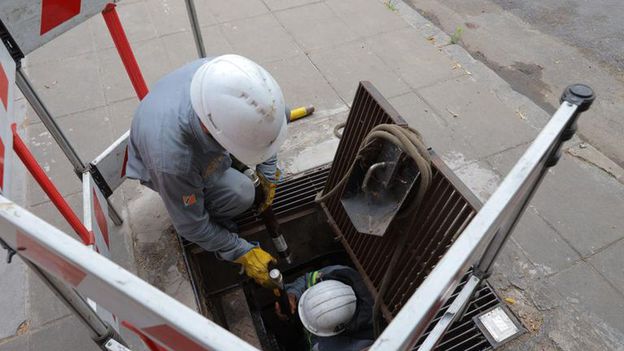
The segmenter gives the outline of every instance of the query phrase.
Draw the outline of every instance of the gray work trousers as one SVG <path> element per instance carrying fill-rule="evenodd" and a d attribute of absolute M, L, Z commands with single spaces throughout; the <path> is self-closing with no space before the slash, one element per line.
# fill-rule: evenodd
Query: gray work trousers
<path fill-rule="evenodd" d="M 228 168 L 221 177 L 214 177 L 210 182 L 205 184 L 204 193 L 205 197 L 205 207 L 210 215 L 213 219 L 229 229 L 232 224 L 231 219 L 249 209 L 254 202 L 255 196 L 255 190 L 254 186 L 249 178 L 240 172 L 232 168 Z"/>

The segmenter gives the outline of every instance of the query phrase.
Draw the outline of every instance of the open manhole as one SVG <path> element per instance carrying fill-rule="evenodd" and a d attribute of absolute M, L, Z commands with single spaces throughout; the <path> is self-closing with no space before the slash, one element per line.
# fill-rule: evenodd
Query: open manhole
<path fill-rule="evenodd" d="M 355 96 L 333 164 L 302 173 L 285 180 L 279 184 L 274 205 L 274 211 L 293 256 L 293 264 L 279 267 L 287 284 L 302 275 L 329 265 L 341 264 L 352 267 L 359 272 L 372 295 L 376 296 L 382 277 L 390 275 L 391 285 L 381 298 L 381 312 L 386 323 L 391 321 L 476 214 L 480 206 L 480 202 L 435 153 L 431 150 L 432 183 L 423 197 L 423 203 L 419 208 L 407 207 L 411 212 L 404 212 L 400 219 L 392 222 L 382 235 L 363 234 L 357 230 L 340 200 L 345 190 L 344 184 L 336 196 L 317 206 L 314 200 L 318 192 L 332 188 L 348 172 L 349 166 L 356 157 L 361 142 L 374 126 L 384 123 L 407 126 L 405 121 L 369 82 L 361 82 Z M 273 351 L 306 349 L 306 341 L 301 324 L 281 322 L 274 313 L 275 296 L 268 289 L 263 289 L 239 275 L 239 265 L 217 260 L 214 254 L 205 252 L 196 245 L 184 243 L 184 251 L 202 312 L 221 325 L 259 348 Z M 502 303 L 488 283 L 484 283 L 473 296 L 462 317 L 450 327 L 438 345 L 437 350 L 488 350 L 492 346 L 477 324 L 475 317 Z M 277 255 L 260 219 L 249 211 L 237 218 L 241 236 L 250 241 L 256 241 L 276 257 Z M 399 265 L 390 273 L 387 268 L 394 249 L 397 235 L 403 230 L 410 234 L 405 249 L 398 259 Z M 463 286 L 463 281 L 448 301 L 440 310 L 436 319 L 440 318 Z M 414 193 L 408 193 L 405 198 L 409 201 L 414 198 Z M 423 342 L 429 330 L 419 340 L 418 345 Z"/>
<path fill-rule="evenodd" d="M 286 350 L 301 350 L 305 342 L 301 326 L 285 323 L 276 318 L 273 309 L 275 298 L 270 291 L 261 288 L 240 276 L 236 265 L 217 260 L 213 254 L 204 251 L 194 244 L 186 243 L 184 249 L 190 268 L 191 276 L 202 304 L 201 308 L 203 312 L 224 327 L 251 342 L 257 337 L 256 345 L 265 350 L 277 351 Z M 322 188 L 329 172 L 328 166 L 292 178 L 280 184 L 275 207 L 284 233 L 295 258 L 293 264 L 282 270 L 287 283 L 303 274 L 331 264 L 342 264 L 354 267 L 353 262 L 340 243 L 336 241 L 324 215 L 314 202 L 315 193 Z M 462 318 L 454 323 L 438 346 L 438 350 L 490 350 L 491 345 L 473 321 L 473 317 L 501 303 L 500 299 L 489 284 L 485 284 L 475 294 Z M 237 219 L 245 239 L 258 241 L 275 256 L 268 234 L 262 229 L 262 222 L 249 211 Z M 447 304 L 439 312 L 436 321 L 444 312 L 463 285 L 463 281 Z M 232 314 L 232 306 L 245 310 Z M 417 345 L 426 337 L 426 332 Z"/>

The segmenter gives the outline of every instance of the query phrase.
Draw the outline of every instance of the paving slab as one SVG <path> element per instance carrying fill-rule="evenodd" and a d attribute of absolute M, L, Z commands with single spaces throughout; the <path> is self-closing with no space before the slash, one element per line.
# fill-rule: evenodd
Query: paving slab
<path fill-rule="evenodd" d="M 161 37 L 170 34 L 190 31 L 190 24 L 186 10 L 185 1 L 155 0 L 147 0 L 145 2 L 148 12 L 156 31 L 157 35 Z M 211 14 L 208 12 L 202 12 L 200 22 L 203 25 L 214 23 L 214 20 L 210 21 Z M 126 11 L 125 8 L 121 8 L 120 11 Z"/>
<path fill-rule="evenodd" d="M 6 263 L 5 256 L 6 252 L 4 250 L 1 254 L 2 261 L 0 263 L 0 291 L 2 291 L 2 297 L 0 300 L 0 309 L 6 318 L 0 318 L 0 349 L 2 349 L 1 340 L 9 337 L 15 335 L 20 323 L 27 319 L 28 313 L 26 303 L 26 297 L 28 293 L 28 285 L 24 278 L 27 268 L 19 257 L 14 257 L 11 264 Z"/>
<path fill-rule="evenodd" d="M 69 316 L 48 325 L 41 329 L 32 331 L 29 336 L 30 351 L 39 351 L 44 349 L 47 351 L 65 351 L 70 350 L 93 351 L 101 350 L 90 338 L 88 330 L 80 323 L 76 317 Z"/>
<path fill-rule="evenodd" d="M 568 301 L 572 303 L 575 309 L 594 316 L 621 332 L 624 332 L 624 299 L 621 293 L 615 289 L 595 270 L 588 263 L 580 262 L 570 268 L 553 276 L 548 279 Z"/>
<path fill-rule="evenodd" d="M 340 0 L 328 0 L 326 3 L 348 27 L 361 37 L 366 37 L 385 32 L 407 27 L 407 23 L 400 18 L 398 14 L 381 1 Z"/>
<path fill-rule="evenodd" d="M 335 109 L 331 115 L 323 114 L 315 114 L 310 117 L 293 122 L 289 127 L 289 136 L 281 148 L 278 154 L 279 166 L 283 170 L 285 175 L 296 174 L 328 163 L 332 161 L 339 143 L 339 139 L 333 135 L 334 126 L 346 120 L 349 110 L 345 107 L 341 109 Z"/>
<path fill-rule="evenodd" d="M 167 35 L 160 37 L 163 43 L 172 69 L 183 66 L 183 65 L 199 58 L 192 32 L 190 30 Z M 207 56 L 215 56 L 223 54 L 232 53 L 234 50 L 225 38 L 224 34 L 220 25 L 201 26 L 201 31 L 205 49 Z"/>
<path fill-rule="evenodd" d="M 465 136 L 469 142 L 474 148 L 480 158 L 487 156 L 524 143 L 534 138 L 537 132 L 522 120 L 505 105 L 501 103 L 493 93 L 483 84 L 474 80 L 468 76 L 462 76 L 435 84 L 431 86 L 417 90 L 429 105 L 433 107 L 438 115 L 445 120 L 459 133 Z"/>
<path fill-rule="evenodd" d="M 251 17 L 264 14 L 268 12 L 268 9 L 261 0 L 232 0 L 228 1 L 214 0 L 197 0 L 196 3 L 197 10 L 199 14 L 203 13 L 205 11 L 209 11 L 217 23 L 222 23 L 234 20 Z M 200 22 L 204 24 L 203 17 Z"/>
<path fill-rule="evenodd" d="M 101 77 L 101 87 L 108 103 L 126 99 L 132 97 L 136 97 L 136 93 L 132 85 L 117 51 L 115 48 L 98 51 L 99 66 L 97 68 Z M 169 62 L 167 53 L 162 39 L 158 38 L 148 40 L 134 43 L 132 45 L 136 58 L 148 87 L 174 68 Z"/>
<path fill-rule="evenodd" d="M 264 2 L 269 9 L 274 12 L 290 8 L 297 7 L 308 4 L 313 3 L 318 3 L 324 0 L 264 0 Z"/>
<path fill-rule="evenodd" d="M 27 299 L 29 328 L 36 329 L 43 327 L 49 323 L 64 317 L 71 315 L 70 311 L 40 279 L 32 270 L 28 269 L 26 274 L 28 287 L 28 294 Z"/>
<path fill-rule="evenodd" d="M 412 92 L 388 99 L 390 103 L 408 123 L 412 127 L 418 130 L 422 135 L 425 145 L 433 147 L 434 151 L 443 158 L 443 159 L 451 169 L 456 169 L 476 160 L 476 153 L 463 137 L 455 132 L 447 122 L 440 118 L 424 100 L 414 92 Z"/>
<path fill-rule="evenodd" d="M 29 334 L 24 335 L 4 340 L 0 340 L 0 351 L 30 350 L 30 341 Z"/>
<path fill-rule="evenodd" d="M 570 266 L 581 258 L 568 243 L 547 223 L 541 218 L 537 214 L 533 208 L 528 208 L 523 215 L 512 234 L 513 238 L 520 246 L 527 256 L 529 260 L 547 274 L 552 274 L 560 271 Z"/>
<path fill-rule="evenodd" d="M 532 202 L 541 217 L 545 219 L 585 258 L 599 251 L 610 244 L 624 237 L 624 215 L 624 190 L 619 182 L 597 168 L 578 159 L 563 157 L 555 168 L 550 169 L 548 174 Z"/>
<path fill-rule="evenodd" d="M 60 213 L 56 207 L 49 201 L 45 201 L 45 202 L 29 207 L 28 210 L 50 224 L 68 234 L 77 240 L 80 240 L 76 233 Z M 79 219 L 83 219 L 82 194 L 80 191 L 64 196 L 65 200 L 73 211 L 77 215 Z"/>
<path fill-rule="evenodd" d="M 278 19 L 291 34 L 306 52 L 312 50 L 327 47 L 332 47 L 358 38 L 357 34 L 346 25 L 331 9 L 326 3 L 321 2 L 293 8 L 275 13 Z"/>
<path fill-rule="evenodd" d="M 229 22 L 221 25 L 221 30 L 225 37 L 232 47 L 234 52 L 260 63 L 295 56 L 302 52 L 287 31 L 282 26 L 277 20 L 273 14 L 266 14 L 248 18 Z"/>
<path fill-rule="evenodd" d="M 85 163 L 91 160 L 101 153 L 113 140 L 110 120 L 107 115 L 105 107 L 101 107 L 66 116 L 57 120 L 58 125 L 70 141 L 81 158 Z M 53 179 L 59 191 L 64 195 L 80 191 L 80 182 L 67 158 L 43 124 L 38 123 L 27 127 L 28 139 L 25 140 L 31 149 L 32 153 L 46 173 Z M 28 204 L 32 205 L 49 200 L 46 194 L 41 190 L 32 177 L 28 175 L 28 184 L 33 185 L 28 187 Z"/>
<path fill-rule="evenodd" d="M 274 77 L 279 83 L 286 100 L 287 105 L 293 108 L 306 105 L 313 105 L 316 110 L 315 114 L 309 118 L 313 119 L 320 115 L 327 114 L 333 114 L 332 111 L 346 108 L 346 105 L 333 88 L 328 83 L 322 74 L 306 55 L 301 54 L 296 56 L 271 62 L 263 65 Z"/>
<path fill-rule="evenodd" d="M 403 80 L 372 51 L 371 47 L 364 41 L 354 41 L 337 47 L 313 52 L 308 56 L 344 101 L 351 102 L 354 96 L 360 81 L 369 81 L 386 97 L 392 97 L 407 93 L 411 90 Z"/>
<path fill-rule="evenodd" d="M 38 64 L 33 64 L 26 67 L 26 72 L 37 92 L 43 100 L 53 116 L 57 117 L 105 105 L 104 95 L 101 89 L 102 84 L 98 72 L 100 68 L 97 57 L 95 53 L 88 53 L 79 56 L 69 57 L 62 60 Z"/>
<path fill-rule="evenodd" d="M 140 102 L 137 97 L 132 97 L 127 99 L 118 101 L 107 105 L 107 115 L 110 120 L 113 140 L 117 140 L 121 136 L 130 129 L 131 123 L 136 109 Z M 103 148 L 100 153 L 104 151 Z"/>
<path fill-rule="evenodd" d="M 132 43 L 143 41 L 156 38 L 158 34 L 151 18 L 149 15 L 150 11 L 146 1 L 132 2 L 120 1 L 116 9 L 128 40 Z M 98 50 L 114 48 L 114 43 L 106 26 L 103 16 L 97 15 L 88 20 L 93 36 L 96 49 Z"/>
<path fill-rule="evenodd" d="M 412 28 L 403 28 L 371 37 L 367 39 L 370 49 L 374 52 L 406 82 L 415 89 L 430 85 L 437 82 L 460 76 L 466 74 L 458 65 L 423 38 L 419 36 L 418 32 Z"/>
<path fill-rule="evenodd" d="M 624 295 L 624 261 L 622 258 L 624 251 L 624 240 L 620 240 L 602 251 L 597 253 L 588 259 L 588 262 L 598 271 L 615 287 Z"/>
<path fill-rule="evenodd" d="M 461 179 L 483 204 L 491 196 L 498 187 L 502 180 L 498 174 L 491 170 L 490 165 L 483 161 L 473 161 L 453 170 L 456 175 Z M 452 160 L 451 165 L 458 161 Z"/>

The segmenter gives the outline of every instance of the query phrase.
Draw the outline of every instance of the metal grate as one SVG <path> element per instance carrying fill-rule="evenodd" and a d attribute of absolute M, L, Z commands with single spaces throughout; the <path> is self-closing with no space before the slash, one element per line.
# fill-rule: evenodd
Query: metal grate
<path fill-rule="evenodd" d="M 276 190 L 275 199 L 273 203 L 273 211 L 279 220 L 290 220 L 294 216 L 300 217 L 308 212 L 303 212 L 314 208 L 314 198 L 323 188 L 329 175 L 330 163 L 318 168 L 301 173 L 280 182 Z M 261 218 L 256 215 L 254 211 L 250 209 L 234 219 L 243 233 L 251 231 L 259 225 L 263 226 Z"/>
<path fill-rule="evenodd" d="M 482 351 L 492 349 L 485 337 L 473 322 L 472 317 L 500 303 L 500 299 L 487 282 L 475 294 L 469 304 L 463 317 L 451 326 L 438 346 L 436 350 L 445 351 Z M 288 179 L 281 183 L 276 202 L 285 203 L 294 203 L 293 208 L 286 206 L 282 206 L 279 213 L 292 216 L 297 211 L 306 211 L 314 207 L 314 194 L 323 187 L 329 173 L 329 165 L 322 168 L 313 170 L 295 178 Z M 442 309 L 438 313 L 434 322 L 419 340 L 415 349 L 422 343 L 434 325 L 450 305 L 465 283 L 465 279 L 456 289 Z M 262 221 L 250 212 L 239 217 L 239 225 L 249 228 L 262 225 Z"/>
<path fill-rule="evenodd" d="M 458 320 L 453 323 L 436 348 L 436 350 L 443 351 L 463 351 L 490 350 L 491 346 L 486 338 L 471 318 L 501 303 L 501 301 L 489 284 L 485 283 L 482 287 L 478 289 L 470 301 L 463 316 Z M 429 327 L 419 340 L 413 350 L 417 350 L 424 341 L 437 322 L 448 308 L 459 293 L 463 287 L 469 274 L 467 274 L 451 296 L 445 305 L 441 308 L 436 317 Z"/>
<path fill-rule="evenodd" d="M 433 180 L 420 209 L 393 223 L 383 237 L 361 234 L 353 227 L 339 200 L 345 187 L 322 205 L 334 230 L 342 242 L 375 297 L 381 281 L 386 272 L 389 261 L 395 248 L 395 239 L 401 230 L 407 230 L 410 236 L 408 243 L 391 278 L 391 283 L 383 299 L 382 311 L 387 321 L 391 320 L 424 279 L 459 234 L 476 214 L 476 210 L 480 205 L 478 200 L 452 172 L 436 154 L 432 152 L 432 162 Z M 360 82 L 326 185 L 325 191 L 331 189 L 343 176 L 356 156 L 361 141 L 374 126 L 384 123 L 407 125 L 396 111 L 369 82 Z"/>

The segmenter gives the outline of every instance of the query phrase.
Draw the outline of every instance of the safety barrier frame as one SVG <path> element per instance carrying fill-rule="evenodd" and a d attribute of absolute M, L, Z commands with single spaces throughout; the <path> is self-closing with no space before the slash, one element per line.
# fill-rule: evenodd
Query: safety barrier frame
<path fill-rule="evenodd" d="M 81 222 L 51 180 L 47 176 L 17 132 L 16 124 L 4 123 L 8 133 L 8 148 L 12 148 L 52 202 L 85 244 L 96 251 L 110 258 L 107 223 L 101 214 L 108 214 L 115 224 L 120 225 L 123 221 L 108 199 L 112 191 L 101 178 L 95 161 L 87 165 L 83 162 L 35 90 L 21 66 L 21 60 L 32 51 L 96 14 L 101 13 L 137 95 L 141 99 L 149 92 L 116 10 L 116 0 L 97 0 L 93 1 L 71 0 L 61 2 L 45 0 L 0 4 L 0 38 L 15 63 L 14 72 L 14 82 L 50 133 L 74 168 L 76 174 L 83 183 L 85 200 L 85 224 Z M 123 349 L 124 342 L 114 329 L 119 329 L 116 319 L 109 311 L 100 308 L 94 301 L 84 299 L 77 293 L 49 275 L 31 262 L 24 260 L 92 332 L 92 338 L 103 350 Z M 203 43 L 193 0 L 185 0 L 199 55 L 204 57 Z M 122 321 L 122 325 L 139 335 L 150 349 L 159 351 L 164 350 L 128 321 Z M 1 241 L 12 256 L 16 252 Z M 107 210 L 103 210 L 101 203 L 107 201 Z M 98 314 L 103 315 L 106 321 L 101 320 Z M 122 180 L 125 179 L 125 162 Z M 13 92 L 8 85 L 4 89 Z M 3 144 L 1 152 L 6 153 Z M 2 162 L 10 159 L 2 157 Z M 0 169 L 5 170 L 4 163 Z"/>

